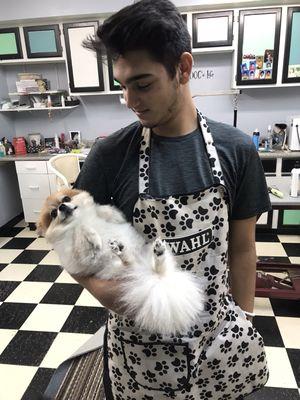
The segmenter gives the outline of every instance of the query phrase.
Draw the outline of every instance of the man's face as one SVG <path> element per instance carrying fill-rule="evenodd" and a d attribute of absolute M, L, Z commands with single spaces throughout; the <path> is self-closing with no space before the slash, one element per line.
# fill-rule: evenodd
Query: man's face
<path fill-rule="evenodd" d="M 125 100 L 128 108 L 132 109 L 139 119 L 143 126 L 154 128 L 165 124 L 176 115 L 180 106 L 180 87 L 177 74 L 174 79 L 171 79 L 167 71 L 163 65 L 152 60 L 146 51 L 133 51 L 127 53 L 124 57 L 120 56 L 114 64 L 114 74 L 115 78 L 120 84 L 123 90 Z"/>

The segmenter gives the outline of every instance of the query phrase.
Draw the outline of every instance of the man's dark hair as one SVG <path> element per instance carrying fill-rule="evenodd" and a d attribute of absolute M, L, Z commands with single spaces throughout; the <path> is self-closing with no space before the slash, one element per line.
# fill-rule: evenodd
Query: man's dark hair
<path fill-rule="evenodd" d="M 125 7 L 104 21 L 104 23 L 99 27 L 96 36 L 96 40 L 91 38 L 84 42 L 84 46 L 93 49 L 102 57 L 105 51 L 114 61 L 120 56 L 124 56 L 129 51 L 142 50 L 146 50 L 154 61 L 158 62 L 164 65 L 171 78 L 174 78 L 181 54 L 185 52 L 191 52 L 191 39 L 185 22 L 174 4 L 168 0 L 141 0 L 132 5 Z"/>

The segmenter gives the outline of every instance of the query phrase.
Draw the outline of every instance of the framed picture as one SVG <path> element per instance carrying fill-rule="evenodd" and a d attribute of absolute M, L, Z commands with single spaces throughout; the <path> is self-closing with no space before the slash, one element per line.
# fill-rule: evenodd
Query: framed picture
<path fill-rule="evenodd" d="M 39 133 L 30 133 L 32 134 L 28 134 L 28 139 L 29 145 L 34 147 L 36 146 L 40 146 L 42 143 L 41 134 Z"/>
<path fill-rule="evenodd" d="M 102 63 L 99 55 L 96 53 L 82 46 L 84 40 L 91 36 L 95 36 L 99 24 L 98 21 L 92 21 L 90 22 L 86 22 L 68 23 L 63 25 L 66 50 L 68 72 L 70 88 L 72 93 L 85 92 L 93 92 L 104 91 L 104 84 L 102 67 Z"/>
<path fill-rule="evenodd" d="M 113 91 L 118 91 L 122 90 L 121 86 L 120 85 L 114 78 L 113 67 L 113 63 L 111 57 L 107 56 L 108 69 L 109 75 L 109 80 L 110 90 Z"/>
<path fill-rule="evenodd" d="M 59 24 L 54 25 L 34 26 L 27 27 L 23 27 L 24 34 L 26 47 L 27 57 L 29 58 L 52 57 L 62 57 L 62 48 L 60 40 L 60 33 Z"/>
<path fill-rule="evenodd" d="M 238 46 L 236 83 L 243 86 L 252 85 L 265 85 L 277 83 L 277 70 L 280 36 L 281 14 L 281 8 L 270 8 L 268 9 L 263 9 L 241 10 L 239 14 L 239 27 Z"/>
<path fill-rule="evenodd" d="M 233 37 L 233 11 L 223 11 L 221 12 L 197 13 L 192 15 L 193 25 L 193 32 L 192 36 L 193 42 L 193 48 L 217 47 L 222 46 L 231 46 Z"/>
<path fill-rule="evenodd" d="M 76 142 L 76 143 L 80 143 L 81 141 L 81 136 L 80 131 L 69 131 L 69 136 L 71 141 L 72 140 Z"/>
<path fill-rule="evenodd" d="M 289 7 L 287 15 L 287 25 L 285 47 L 282 82 L 287 83 L 300 82 L 300 49 L 299 45 L 300 31 L 300 7 Z"/>
<path fill-rule="evenodd" d="M 0 31 L 0 60 L 17 59 L 22 59 L 23 55 L 21 45 L 19 28 L 1 28 Z"/>

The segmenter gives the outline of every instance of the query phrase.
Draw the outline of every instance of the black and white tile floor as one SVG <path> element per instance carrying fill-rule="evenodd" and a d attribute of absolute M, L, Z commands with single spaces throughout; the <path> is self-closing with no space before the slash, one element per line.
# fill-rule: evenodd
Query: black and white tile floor
<path fill-rule="evenodd" d="M 43 238 L 39 238 L 25 226 L 24 220 L 14 225 L 0 228 L 0 400 L 38 400 L 45 389 L 55 369 L 64 360 L 74 352 L 94 334 L 104 323 L 106 314 L 105 309 L 84 289 L 59 267 L 59 260 Z M 270 376 L 267 387 L 251 396 L 251 400 L 293 400 L 300 399 L 300 301 L 274 300 L 263 298 L 256 298 L 254 323 L 264 338 L 270 370 Z M 257 253 L 260 258 L 271 257 L 279 261 L 300 263 L 300 236 L 266 235 L 257 234 Z"/>

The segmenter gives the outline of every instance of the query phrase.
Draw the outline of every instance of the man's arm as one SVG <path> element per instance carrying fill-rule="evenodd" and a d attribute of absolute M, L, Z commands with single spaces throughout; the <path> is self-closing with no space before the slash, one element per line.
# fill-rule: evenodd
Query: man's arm
<path fill-rule="evenodd" d="M 85 288 L 105 307 L 119 314 L 123 314 L 124 310 L 122 306 L 118 300 L 120 295 L 119 286 L 121 281 L 113 280 L 102 280 L 91 276 L 87 277 L 83 277 L 78 275 L 72 275 L 73 278 L 81 285 Z"/>
<path fill-rule="evenodd" d="M 230 278 L 230 282 L 233 298 L 244 311 L 253 312 L 256 280 L 256 262 L 257 260 L 255 242 L 255 237 L 256 217 L 246 219 L 230 221 L 229 232 L 229 251 L 228 255 L 229 259 Z"/>

